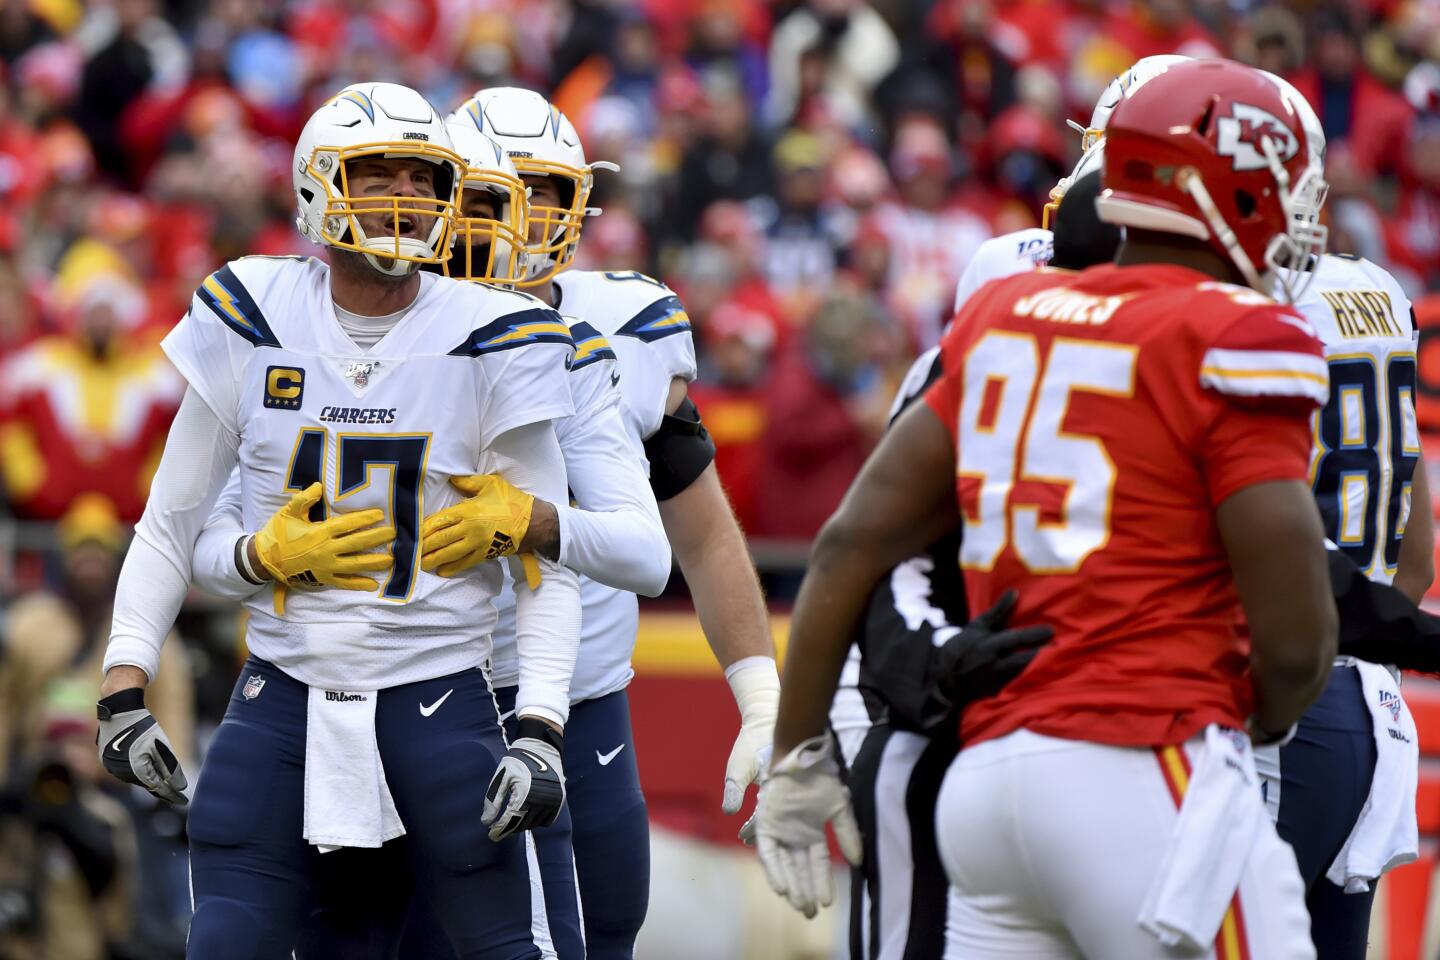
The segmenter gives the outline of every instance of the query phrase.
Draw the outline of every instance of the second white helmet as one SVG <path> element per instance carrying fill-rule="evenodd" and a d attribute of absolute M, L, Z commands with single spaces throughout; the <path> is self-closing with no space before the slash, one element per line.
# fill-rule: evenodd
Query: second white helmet
<path fill-rule="evenodd" d="M 601 212 L 588 206 L 595 170 L 619 170 L 615 164 L 602 161 L 588 164 L 578 133 L 569 119 L 539 93 L 520 87 L 499 87 L 482 90 L 456 110 L 456 118 L 467 118 L 480 131 L 502 145 L 520 176 L 545 176 L 554 178 L 560 189 L 559 205 L 528 203 L 529 234 L 527 248 L 528 258 L 526 276 L 519 286 L 533 286 L 544 282 L 573 262 L 585 217 Z"/>
<path fill-rule="evenodd" d="M 1082 134 L 1082 152 L 1089 152 L 1102 139 L 1111 114 L 1127 92 L 1163 73 L 1176 64 L 1187 62 L 1195 58 L 1176 54 L 1153 55 L 1140 59 L 1110 82 L 1097 100 L 1088 127 L 1082 127 L 1074 121 L 1067 121 L 1068 125 Z"/>
<path fill-rule="evenodd" d="M 447 119 L 446 124 L 456 149 L 467 165 L 454 220 L 455 247 L 445 270 L 456 278 L 486 282 L 512 284 L 525 278 L 528 255 L 525 248 L 527 188 L 520 179 L 514 165 L 499 144 L 481 132 L 468 116 L 456 112 Z M 476 200 L 489 199 L 491 211 L 476 210 Z"/>

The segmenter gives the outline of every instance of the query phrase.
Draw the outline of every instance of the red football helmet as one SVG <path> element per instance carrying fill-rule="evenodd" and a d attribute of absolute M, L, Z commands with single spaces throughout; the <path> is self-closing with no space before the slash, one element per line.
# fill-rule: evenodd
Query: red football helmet
<path fill-rule="evenodd" d="M 1107 128 L 1102 193 L 1096 204 L 1101 220 L 1123 226 L 1175 234 L 1207 241 L 1235 264 L 1252 288 L 1271 296 L 1277 283 L 1292 303 L 1313 273 L 1307 269 L 1311 257 L 1323 253 L 1327 229 L 1304 215 L 1302 198 L 1324 190 L 1323 172 L 1316 153 L 1309 148 L 1304 123 L 1278 85 L 1260 71 L 1230 61 L 1198 60 L 1176 65 L 1143 85 L 1131 88 L 1111 115 Z"/>

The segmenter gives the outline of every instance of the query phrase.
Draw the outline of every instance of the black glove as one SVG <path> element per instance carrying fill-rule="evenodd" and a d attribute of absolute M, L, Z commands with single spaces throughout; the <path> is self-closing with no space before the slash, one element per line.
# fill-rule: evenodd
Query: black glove
<path fill-rule="evenodd" d="M 1338 550 L 1327 550 L 1333 592 L 1339 617 L 1339 653 L 1370 662 L 1395 665 L 1403 669 L 1427 673 L 1440 673 L 1440 620 L 1422 610 L 1395 587 L 1369 580 L 1351 560 Z"/>
<path fill-rule="evenodd" d="M 97 708 L 99 727 L 97 738 L 101 763 L 110 774 L 123 781 L 142 786 L 158 798 L 174 804 L 188 803 L 188 782 L 168 739 L 144 703 L 143 690 L 131 687 L 98 701 Z"/>
<path fill-rule="evenodd" d="M 563 738 L 561 733 L 535 717 L 521 717 L 516 724 L 517 735 L 502 758 L 487 790 L 482 815 L 482 823 L 490 827 L 489 836 L 492 841 L 499 841 L 517 832 L 550 825 L 556 820 L 565 800 L 565 787 L 561 757 Z"/>
<path fill-rule="evenodd" d="M 1018 594 L 1012 589 L 1005 593 L 994 606 L 974 619 L 940 648 L 936 655 L 934 672 L 937 696 L 957 709 L 969 703 L 995 695 L 1028 665 L 1040 648 L 1053 639 L 1053 629 L 1045 624 L 1005 630 L 1005 624 L 1018 599 Z"/>

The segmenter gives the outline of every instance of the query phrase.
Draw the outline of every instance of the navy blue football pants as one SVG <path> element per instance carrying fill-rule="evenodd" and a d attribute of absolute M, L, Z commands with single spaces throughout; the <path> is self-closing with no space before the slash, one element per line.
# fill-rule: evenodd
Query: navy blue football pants
<path fill-rule="evenodd" d="M 567 804 L 554 825 L 531 833 L 542 880 L 545 921 L 558 960 L 630 960 L 648 907 L 649 881 L 648 813 L 640 786 L 627 698 L 623 691 L 572 705 L 564 746 Z M 341 955 L 356 960 L 451 960 L 438 914 L 422 891 L 406 908 L 404 897 L 386 902 L 374 895 L 377 875 L 403 876 L 404 858 L 389 848 L 403 846 L 403 839 L 381 851 L 340 851 L 327 857 L 349 857 L 348 866 L 330 871 L 322 878 L 321 905 L 308 920 L 298 960 L 320 960 Z M 501 688 L 495 696 L 513 734 L 515 688 Z M 403 923 L 405 933 L 397 945 L 396 933 Z"/>
<path fill-rule="evenodd" d="M 1350 666 L 1336 666 L 1323 693 L 1300 720 L 1295 738 L 1279 750 L 1279 789 L 1276 797 L 1273 756 L 1257 750 L 1257 764 L 1264 775 L 1266 800 L 1273 813 L 1278 803 L 1277 832 L 1294 850 L 1305 887 L 1317 960 L 1364 960 L 1374 892 L 1349 894 L 1324 876 L 1352 831 L 1371 789 L 1377 755 L 1371 714 L 1366 706 L 1358 671 Z"/>
<path fill-rule="evenodd" d="M 302 838 L 307 687 L 254 656 L 247 661 L 204 763 L 189 817 L 192 882 L 195 905 L 187 952 L 191 960 L 287 960 L 312 909 L 319 877 L 334 868 L 326 860 L 346 853 L 321 854 Z M 541 955 L 531 935 L 529 876 L 522 837 L 493 844 L 480 822 L 483 794 L 504 749 L 493 700 L 482 672 L 471 671 L 380 691 L 376 712 L 377 741 L 394 802 L 407 831 L 400 886 L 404 892 L 412 883 L 425 895 L 456 956 L 471 960 L 533 960 Z M 381 872 L 366 879 L 386 901 L 392 877 Z M 241 695 L 247 680 L 258 675 L 265 683 L 253 700 Z M 428 718 L 417 707 L 437 702 L 452 689 L 454 695 Z"/>

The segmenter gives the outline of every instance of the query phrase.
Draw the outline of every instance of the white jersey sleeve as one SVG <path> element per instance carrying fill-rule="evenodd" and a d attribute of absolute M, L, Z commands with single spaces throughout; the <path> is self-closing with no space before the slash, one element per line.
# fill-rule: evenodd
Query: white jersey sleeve
<path fill-rule="evenodd" d="M 562 295 L 562 308 L 582 318 L 607 338 L 620 363 L 615 375 L 624 401 L 627 420 L 640 439 L 647 439 L 658 430 L 664 416 L 671 383 L 677 378 L 691 383 L 698 374 L 690 320 L 681 301 L 667 285 L 637 272 L 609 273 L 590 271 L 567 271 L 556 280 Z"/>
<path fill-rule="evenodd" d="M 561 561 L 578 572 L 610 587 L 648 596 L 658 595 L 668 582 L 672 554 L 644 468 L 644 452 L 623 421 L 620 394 L 613 380 L 617 360 L 606 339 L 587 323 L 576 321 L 571 326 L 577 350 L 570 378 L 577 414 L 555 424 L 576 506 L 560 506 Z"/>
<path fill-rule="evenodd" d="M 516 703 L 517 713 L 537 715 L 563 725 L 568 718 L 570 685 L 580 640 L 581 606 L 578 580 L 572 570 L 541 557 L 542 584 L 534 591 L 523 585 L 516 585 L 515 632 L 519 663 L 519 687 Z M 513 484 L 536 497 L 555 503 L 563 502 L 567 487 L 563 458 L 550 423 L 526 424 L 503 433 L 489 451 L 498 472 Z"/>
<path fill-rule="evenodd" d="M 494 288 L 485 289 L 515 298 L 514 309 L 470 333 L 465 342 L 450 352 L 454 355 L 468 355 L 478 362 L 483 373 L 477 382 L 483 394 L 478 398 L 484 414 L 481 436 L 482 446 L 489 447 L 499 435 L 525 424 L 569 416 L 575 412 L 564 373 L 572 361 L 574 349 L 568 326 L 557 312 L 528 295 Z"/>
<path fill-rule="evenodd" d="M 225 481 L 237 461 L 239 441 L 192 386 L 186 392 L 169 433 L 144 514 L 136 527 L 135 539 L 125 557 L 116 590 L 111 632 L 103 665 L 105 671 L 117 665 L 134 665 L 153 678 L 159 666 L 161 647 L 188 592 L 193 546 Z"/>
<path fill-rule="evenodd" d="M 162 341 L 162 349 L 187 382 L 231 434 L 240 434 L 240 391 L 247 360 L 256 347 L 279 344 L 241 280 L 251 264 L 239 259 L 209 275 L 194 294 L 189 312 Z"/>
<path fill-rule="evenodd" d="M 243 527 L 242 512 L 242 493 L 239 469 L 232 472 L 198 538 L 192 560 L 192 579 L 196 586 L 214 595 L 228 600 L 243 601 L 266 588 L 267 584 L 253 582 L 245 578 L 236 564 L 237 543 L 249 533 Z"/>
<path fill-rule="evenodd" d="M 1032 270 L 1049 262 L 1053 253 L 1053 235 L 1050 231 L 1038 228 L 1028 228 L 985 240 L 967 265 L 957 285 L 954 311 L 958 310 L 980 287 L 993 280 Z"/>

